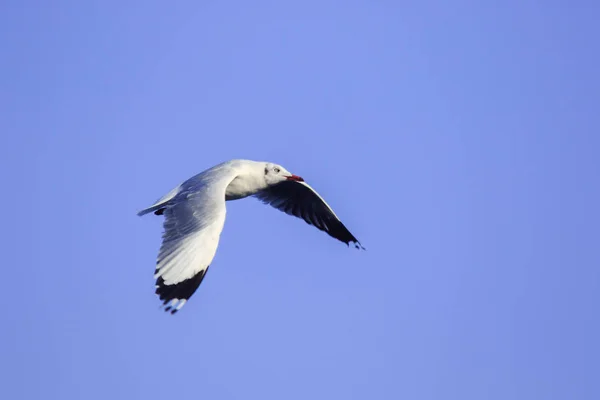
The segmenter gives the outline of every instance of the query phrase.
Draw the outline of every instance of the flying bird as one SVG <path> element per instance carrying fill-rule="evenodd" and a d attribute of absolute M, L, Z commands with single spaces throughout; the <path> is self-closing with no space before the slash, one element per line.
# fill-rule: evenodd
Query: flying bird
<path fill-rule="evenodd" d="M 156 293 L 162 302 L 161 308 L 173 315 L 182 308 L 201 284 L 216 253 L 226 214 L 226 201 L 236 200 L 251 196 L 289 215 L 300 218 L 332 237 L 348 245 L 352 244 L 359 249 L 365 249 L 344 225 L 323 198 L 299 176 L 292 174 L 283 167 L 273 163 L 248 160 L 232 160 L 217 165 L 186 180 L 150 206 L 138 212 L 138 217 L 150 213 L 164 216 L 162 241 L 156 263 L 154 278 L 156 282 Z"/>

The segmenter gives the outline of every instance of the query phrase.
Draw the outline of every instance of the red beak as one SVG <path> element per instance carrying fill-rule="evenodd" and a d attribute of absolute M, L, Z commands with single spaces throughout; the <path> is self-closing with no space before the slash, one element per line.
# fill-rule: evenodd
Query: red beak
<path fill-rule="evenodd" d="M 292 174 L 291 176 L 286 176 L 287 180 L 295 181 L 300 182 L 304 182 L 304 179 L 302 177 L 295 175 Z"/>

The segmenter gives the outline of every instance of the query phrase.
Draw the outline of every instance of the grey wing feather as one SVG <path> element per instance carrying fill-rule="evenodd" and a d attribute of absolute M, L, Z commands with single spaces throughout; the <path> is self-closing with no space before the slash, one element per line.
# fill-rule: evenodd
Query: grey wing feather
<path fill-rule="evenodd" d="M 165 307 L 165 311 L 177 312 L 194 293 L 202 282 L 215 255 L 226 215 L 224 193 L 212 192 L 207 185 L 190 188 L 184 188 L 165 201 L 169 204 L 164 209 L 164 217 L 162 242 L 157 259 L 154 277 L 156 281 L 156 292 Z"/>

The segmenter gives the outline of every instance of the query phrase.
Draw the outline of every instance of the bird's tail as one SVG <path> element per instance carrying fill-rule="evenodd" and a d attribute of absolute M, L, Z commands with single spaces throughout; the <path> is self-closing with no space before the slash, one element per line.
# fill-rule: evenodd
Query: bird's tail
<path fill-rule="evenodd" d="M 166 206 L 165 205 L 164 203 L 160 203 L 162 204 L 154 205 L 152 206 L 139 211 L 137 214 L 138 216 L 142 216 L 152 212 L 156 212 Z"/>
<path fill-rule="evenodd" d="M 142 210 L 137 213 L 138 216 L 142 216 L 149 213 L 154 212 L 158 215 L 163 214 L 158 211 L 163 208 L 179 193 L 181 185 L 175 188 L 158 200 L 151 206 Z"/>

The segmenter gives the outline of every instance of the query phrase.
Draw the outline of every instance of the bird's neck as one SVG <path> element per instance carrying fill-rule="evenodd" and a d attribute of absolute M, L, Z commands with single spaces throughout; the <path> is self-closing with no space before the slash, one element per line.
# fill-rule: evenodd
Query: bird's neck
<path fill-rule="evenodd" d="M 255 194 L 259 191 L 265 189 L 267 185 L 263 174 L 258 171 L 249 170 L 246 168 L 239 170 L 237 176 L 227 185 L 225 196 L 227 201 L 241 199 Z"/>

